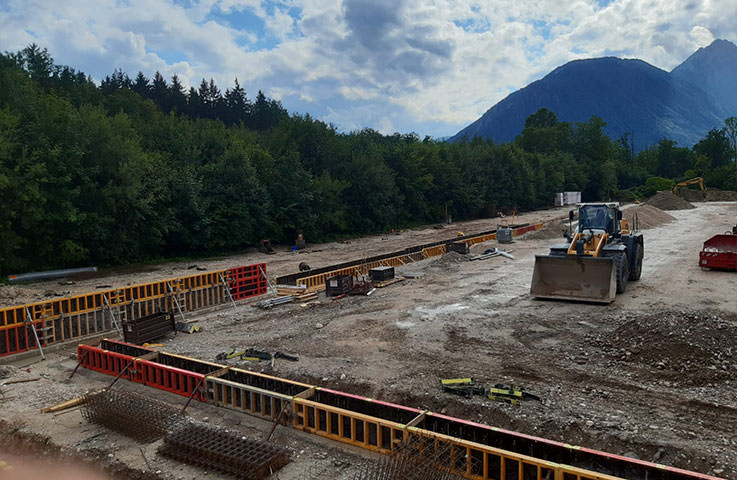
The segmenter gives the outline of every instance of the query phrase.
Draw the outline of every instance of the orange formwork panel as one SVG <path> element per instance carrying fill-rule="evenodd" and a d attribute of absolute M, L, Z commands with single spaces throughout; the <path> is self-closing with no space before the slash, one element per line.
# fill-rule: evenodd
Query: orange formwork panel
<path fill-rule="evenodd" d="M 42 346 L 86 337 L 111 331 L 125 319 L 133 319 L 161 312 L 182 311 L 187 312 L 230 302 L 229 291 L 236 300 L 266 293 L 267 289 L 265 274 L 265 263 L 225 269 L 100 291 L 22 305 L 0 308 L 0 357 L 14 354 L 38 348 L 29 321 L 35 326 Z"/>

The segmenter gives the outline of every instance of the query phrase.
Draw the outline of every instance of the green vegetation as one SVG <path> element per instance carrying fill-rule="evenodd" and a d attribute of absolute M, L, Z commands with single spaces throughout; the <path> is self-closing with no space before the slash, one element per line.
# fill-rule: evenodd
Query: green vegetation
<path fill-rule="evenodd" d="M 176 75 L 168 83 L 158 72 L 151 81 L 140 72 L 133 80 L 118 70 L 97 85 L 82 73 L 54 63 L 47 52 L 33 45 L 17 53 L 0 55 L 0 222 L 0 269 L 3 273 L 89 264 L 116 265 L 169 257 L 196 256 L 242 250 L 264 238 L 290 244 L 299 230 L 312 242 L 444 220 L 446 212 L 457 220 L 494 215 L 498 210 L 531 209 L 550 205 L 555 192 L 581 190 L 585 200 L 644 197 L 683 178 L 702 174 L 709 186 L 737 190 L 734 120 L 713 131 L 692 149 L 678 147 L 666 140 L 635 156 L 627 138 L 613 141 L 603 133 L 605 123 L 597 117 L 576 125 L 558 121 L 554 114 L 544 109 L 529 118 L 524 130 L 514 143 L 499 145 L 477 139 L 466 143 L 449 144 L 411 134 L 382 135 L 369 129 L 345 134 L 307 115 L 288 114 L 278 101 L 267 99 L 260 91 L 252 102 L 237 82 L 223 94 L 212 80 L 185 91 Z"/>

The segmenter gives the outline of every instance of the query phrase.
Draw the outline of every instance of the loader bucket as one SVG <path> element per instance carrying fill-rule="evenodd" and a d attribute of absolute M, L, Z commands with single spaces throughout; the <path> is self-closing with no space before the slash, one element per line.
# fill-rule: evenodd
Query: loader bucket
<path fill-rule="evenodd" d="M 577 256 L 558 256 L 536 255 L 530 293 L 533 297 L 603 303 L 610 303 L 614 301 L 616 293 L 616 270 L 612 258 L 601 258 Z"/>

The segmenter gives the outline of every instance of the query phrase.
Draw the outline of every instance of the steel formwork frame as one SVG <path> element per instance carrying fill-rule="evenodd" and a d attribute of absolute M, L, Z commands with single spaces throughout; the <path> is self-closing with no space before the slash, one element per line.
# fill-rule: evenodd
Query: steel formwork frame
<path fill-rule="evenodd" d="M 390 254 L 363 261 L 356 261 L 338 265 L 333 268 L 329 267 L 321 268 L 316 274 L 297 274 L 289 275 L 278 278 L 277 283 L 281 280 L 293 280 L 295 285 L 306 287 L 307 292 L 319 291 L 324 290 L 327 279 L 336 275 L 349 275 L 368 274 L 370 269 L 382 266 L 388 266 L 399 267 L 403 265 L 436 256 L 447 254 L 447 244 L 457 242 L 463 242 L 470 246 L 496 239 L 496 231 L 479 234 L 464 236 L 453 239 L 417 247 L 410 248 L 403 252 L 398 252 L 394 255 Z M 519 236 L 529 232 L 541 229 L 543 224 L 517 226 L 513 230 L 513 236 Z"/>
<path fill-rule="evenodd" d="M 78 351 L 80 364 L 87 368 L 173 393 L 271 420 L 305 432 L 382 453 L 394 452 L 404 441 L 420 439 L 438 450 L 450 450 L 450 455 L 444 467 L 455 473 L 474 480 L 615 480 L 641 478 L 652 480 L 719 480 L 712 476 L 620 456 L 502 429 L 290 380 L 144 348 L 115 341 L 103 340 L 99 348 L 80 344 Z"/>
<path fill-rule="evenodd" d="M 34 349 L 52 344 L 86 337 L 111 331 L 124 319 L 134 319 L 160 312 L 182 311 L 187 312 L 230 302 L 230 295 L 235 301 L 263 294 L 267 292 L 266 265 L 261 263 L 129 286 L 10 307 L 0 308 L 0 357 Z M 39 337 L 39 341 L 34 340 L 34 328 Z"/>

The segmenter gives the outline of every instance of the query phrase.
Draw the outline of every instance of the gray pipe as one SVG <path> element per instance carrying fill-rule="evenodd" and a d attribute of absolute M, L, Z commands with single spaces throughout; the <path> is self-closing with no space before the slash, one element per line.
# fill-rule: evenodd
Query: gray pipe
<path fill-rule="evenodd" d="M 47 279 L 63 277 L 80 273 L 93 272 L 97 272 L 97 267 L 85 267 L 81 268 L 56 270 L 40 272 L 33 272 L 11 275 L 8 276 L 8 280 L 12 282 Z"/>

